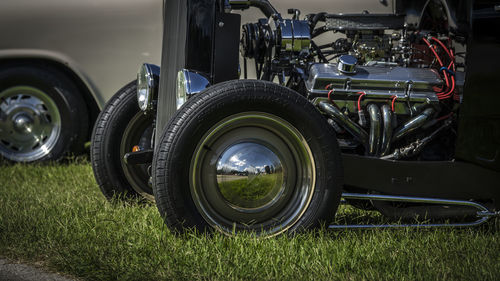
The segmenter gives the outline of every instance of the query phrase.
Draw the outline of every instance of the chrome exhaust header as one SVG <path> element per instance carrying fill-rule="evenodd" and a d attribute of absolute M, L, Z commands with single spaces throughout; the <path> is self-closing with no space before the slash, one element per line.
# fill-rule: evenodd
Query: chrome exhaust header
<path fill-rule="evenodd" d="M 350 133 L 359 141 L 366 147 L 368 146 L 368 134 L 361 127 L 346 116 L 337 108 L 331 104 L 327 102 L 322 101 L 317 105 L 321 110 L 331 116 L 337 122 L 347 131 Z"/>

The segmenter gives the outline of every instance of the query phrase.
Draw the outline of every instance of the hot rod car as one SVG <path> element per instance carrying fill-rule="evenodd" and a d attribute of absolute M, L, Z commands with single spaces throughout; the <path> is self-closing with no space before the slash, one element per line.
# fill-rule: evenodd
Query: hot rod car
<path fill-rule="evenodd" d="M 94 128 L 91 154 L 96 180 L 107 198 L 144 196 L 154 200 L 168 227 L 180 231 L 187 228 L 216 229 L 227 234 L 243 231 L 254 231 L 257 235 L 270 236 L 318 226 L 332 221 L 341 199 L 355 207 L 376 210 L 389 217 L 470 218 L 451 225 L 477 225 L 498 214 L 500 203 L 500 90 L 499 82 L 500 48 L 499 31 L 490 29 L 500 23 L 500 6 L 490 1 L 446 0 L 412 1 L 392 1 L 393 13 L 376 15 L 367 11 L 356 14 L 318 12 L 302 16 L 298 9 L 289 8 L 290 19 L 283 16 L 266 0 L 235 1 L 229 0 L 169 0 L 165 3 L 162 68 L 146 63 L 140 68 L 137 81 L 126 86 L 115 95 L 102 112 Z M 259 8 L 266 17 L 241 25 L 239 10 Z M 254 79 L 248 79 L 251 67 Z"/>

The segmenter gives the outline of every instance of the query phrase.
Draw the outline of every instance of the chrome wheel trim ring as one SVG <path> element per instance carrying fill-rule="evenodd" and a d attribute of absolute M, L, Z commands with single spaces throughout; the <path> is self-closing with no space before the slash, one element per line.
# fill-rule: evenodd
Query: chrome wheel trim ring
<path fill-rule="evenodd" d="M 258 235 L 272 236 L 277 235 L 291 228 L 303 215 L 309 206 L 314 192 L 316 179 L 314 158 L 306 140 L 298 130 L 292 125 L 278 116 L 261 112 L 243 112 L 229 117 L 219 122 L 214 126 L 201 138 L 193 154 L 190 169 L 190 188 L 191 196 L 197 209 L 208 224 L 223 233 L 230 235 L 236 230 L 248 230 L 261 231 Z M 220 180 L 217 176 L 217 165 L 228 151 L 238 145 L 252 145 L 262 147 L 273 154 L 272 158 L 279 158 L 282 176 L 281 181 L 283 185 L 278 188 L 272 188 L 270 195 L 263 203 L 259 203 L 257 207 L 239 206 L 225 197 L 219 186 Z"/>
<path fill-rule="evenodd" d="M 44 92 L 36 88 L 29 86 L 16 86 L 4 90 L 0 94 L 0 153 L 6 158 L 13 161 L 30 162 L 38 160 L 50 154 L 59 139 L 61 132 L 61 118 L 59 110 L 53 99 Z"/>

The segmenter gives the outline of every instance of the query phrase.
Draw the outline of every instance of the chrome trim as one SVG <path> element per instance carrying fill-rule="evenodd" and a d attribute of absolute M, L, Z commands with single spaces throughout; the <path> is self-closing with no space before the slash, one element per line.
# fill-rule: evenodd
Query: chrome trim
<path fill-rule="evenodd" d="M 343 55 L 339 57 L 338 61 L 337 68 L 341 73 L 348 74 L 352 74 L 356 73 L 356 69 L 355 68 L 357 63 L 357 59 L 353 56 L 349 55 Z"/>
<path fill-rule="evenodd" d="M 280 31 L 281 38 L 281 42 L 278 42 L 281 47 L 281 51 L 295 51 L 294 48 L 294 36 L 292 24 L 292 20 L 288 19 L 285 20 L 279 21 L 278 21 L 277 25 L 279 26 L 278 30 Z"/>
<path fill-rule="evenodd" d="M 282 196 L 285 189 L 284 180 L 284 176 L 287 172 L 283 166 L 282 161 L 277 154 L 265 145 L 251 141 L 245 141 L 230 146 L 222 153 L 217 162 L 217 183 L 222 196 L 230 206 L 239 211 L 247 213 L 258 213 L 274 205 Z"/>
<path fill-rule="evenodd" d="M 374 104 L 369 104 L 367 108 L 370 118 L 370 123 L 369 146 L 369 155 L 378 155 L 379 151 L 380 144 L 381 138 L 381 119 L 382 119 L 380 110 L 378 106 Z"/>
<path fill-rule="evenodd" d="M 393 116 L 392 113 L 390 106 L 386 104 L 385 104 L 381 106 L 382 115 L 383 131 L 380 150 L 380 155 L 383 156 L 389 153 L 391 145 L 392 136 L 393 132 L 392 121 Z"/>
<path fill-rule="evenodd" d="M 416 227 L 463 227 L 476 226 L 484 223 L 493 216 L 499 216 L 500 212 L 495 212 L 491 211 L 486 207 L 478 203 L 470 201 L 419 197 L 389 195 L 368 194 L 348 193 L 343 193 L 342 196 L 343 200 L 347 199 L 354 200 L 368 200 L 381 201 L 404 202 L 421 203 L 445 205 L 465 206 L 478 209 L 477 216 L 478 220 L 467 223 L 449 223 L 417 224 L 396 224 L 364 225 L 330 225 L 328 229 L 354 229 L 389 228 Z"/>
<path fill-rule="evenodd" d="M 309 69 L 310 73 L 308 80 L 306 82 L 306 87 L 309 92 L 317 94 L 325 92 L 325 86 L 331 84 L 331 88 L 338 90 L 343 89 L 346 80 L 350 80 L 352 89 L 361 89 L 366 92 L 370 90 L 384 92 L 392 96 L 397 94 L 398 98 L 403 98 L 407 89 L 407 81 L 412 79 L 412 98 L 416 98 L 421 97 L 426 98 L 431 96 L 433 101 L 439 101 L 435 95 L 433 87 L 437 86 L 439 87 L 443 85 L 443 81 L 437 73 L 429 69 L 423 68 L 390 67 L 368 66 L 356 66 L 356 75 L 347 74 L 337 71 L 338 67 L 337 64 L 330 64 L 316 63 L 311 65 Z"/>
<path fill-rule="evenodd" d="M 204 90 L 210 86 L 210 84 L 209 80 L 202 75 L 198 73 L 186 70 L 182 70 L 186 78 L 186 91 L 189 99 L 192 95 L 199 93 Z"/>
<path fill-rule="evenodd" d="M 399 115 L 412 115 L 412 108 L 408 107 L 407 101 L 411 102 L 413 106 L 431 105 L 437 108 L 439 105 L 439 100 L 434 91 L 434 86 L 441 87 L 443 82 L 438 74 L 428 69 L 396 67 L 364 66 L 356 66 L 356 74 L 348 74 L 338 71 L 338 64 L 327 64 L 315 63 L 310 66 L 309 70 L 310 74 L 308 80 L 304 83 L 309 94 L 313 97 L 327 97 L 328 93 L 330 89 L 336 89 L 333 98 L 339 108 L 345 108 L 352 112 L 357 111 L 356 104 L 352 102 L 354 97 L 358 96 L 357 92 L 362 91 L 366 94 L 363 98 L 363 106 L 372 102 L 379 103 L 384 103 L 396 97 L 395 112 Z M 407 80 L 412 80 L 411 92 L 408 93 Z M 329 85 L 328 89 L 324 88 Z"/>
<path fill-rule="evenodd" d="M 422 113 L 411 119 L 404 124 L 395 132 L 393 137 L 393 141 L 396 141 L 416 130 L 422 126 L 434 115 L 435 111 L 433 108 L 426 108 Z"/>
<path fill-rule="evenodd" d="M 293 26 L 293 51 L 295 52 L 299 52 L 303 50 L 308 50 L 310 46 L 311 38 L 310 29 L 308 21 L 302 20 L 292 20 Z"/>
<path fill-rule="evenodd" d="M 320 101 L 318 106 L 321 110 L 329 115 L 340 125 L 347 131 L 353 135 L 356 139 L 366 146 L 368 145 L 368 134 L 357 124 L 350 120 L 348 116 L 344 115 L 339 109 L 329 103 L 325 101 Z"/>
<path fill-rule="evenodd" d="M 297 223 L 309 207 L 316 186 L 316 174 L 315 161 L 306 139 L 302 135 L 294 126 L 277 116 L 261 112 L 244 112 L 225 118 L 207 130 L 206 134 L 200 140 L 193 154 L 189 172 L 190 190 L 191 196 L 196 207 L 207 223 L 222 233 L 229 235 L 241 230 L 248 230 L 263 231 L 257 235 L 273 236 L 284 232 Z M 282 179 L 276 182 L 269 197 L 264 196 L 265 200 L 258 202 L 257 206 L 250 206 L 245 202 L 230 200 L 221 192 L 222 172 L 217 169 L 224 166 L 226 153 L 233 154 L 230 149 L 240 144 L 257 144 L 272 152 L 282 165 Z M 237 164 L 243 165 L 248 159 L 238 159 Z M 271 162 L 275 161 L 274 157 L 270 157 Z M 252 183 L 250 179 L 245 183 Z"/>
<path fill-rule="evenodd" d="M 202 75 L 196 72 L 191 71 L 186 69 L 182 69 L 178 72 L 177 81 L 177 91 L 176 95 L 177 109 L 178 109 L 190 98 L 194 95 L 199 93 L 209 87 L 210 83 L 208 79 Z"/>
<path fill-rule="evenodd" d="M 160 67 L 152 64 L 144 63 L 140 68 L 137 74 L 137 97 L 139 108 L 143 111 L 147 111 L 153 109 L 153 101 L 157 98 L 158 94 L 160 71 Z"/>
<path fill-rule="evenodd" d="M 11 161 L 28 162 L 39 160 L 50 154 L 58 141 L 61 133 L 62 125 L 61 115 L 57 106 L 53 99 L 47 94 L 41 90 L 30 86 L 15 86 L 0 92 L 0 154 Z"/>

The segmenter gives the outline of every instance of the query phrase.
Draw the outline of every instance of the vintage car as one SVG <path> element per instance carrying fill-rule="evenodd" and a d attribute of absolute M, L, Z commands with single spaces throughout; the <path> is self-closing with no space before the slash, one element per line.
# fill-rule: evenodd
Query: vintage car
<path fill-rule="evenodd" d="M 59 159 L 67 154 L 75 154 L 83 150 L 85 142 L 89 142 L 92 127 L 97 116 L 104 105 L 118 89 L 134 78 L 138 65 L 145 61 L 160 64 L 162 24 L 162 0 L 46 0 L 42 1 L 24 0 L 1 0 L 0 8 L 0 156 L 11 161 L 29 162 Z"/>
<path fill-rule="evenodd" d="M 441 219 L 460 218 L 454 225 L 479 225 L 498 213 L 500 202 L 500 87 L 497 83 L 500 45 L 499 31 L 490 29 L 500 23 L 500 6 L 491 1 L 381 1 L 376 3 L 392 7 L 390 12 L 376 14 L 366 10 L 355 13 L 337 13 L 328 7 L 305 14 L 291 5 L 287 17 L 266 0 L 235 1 L 227 0 L 166 0 L 165 5 L 162 68 L 146 63 L 139 70 L 137 81 L 127 85 L 111 99 L 97 120 L 92 139 L 91 156 L 96 180 L 107 198 L 133 198 L 142 196 L 154 200 L 168 227 L 179 232 L 189 228 L 220 231 L 226 235 L 248 230 L 265 237 L 315 227 L 332 222 L 341 199 L 359 208 L 376 210 L 388 217 Z M 263 18 L 241 25 L 241 16 L 248 8 L 259 8 Z M 352 227 L 373 227 L 367 224 Z"/>

